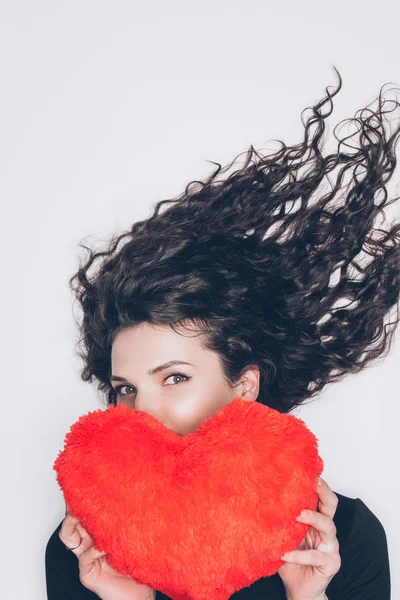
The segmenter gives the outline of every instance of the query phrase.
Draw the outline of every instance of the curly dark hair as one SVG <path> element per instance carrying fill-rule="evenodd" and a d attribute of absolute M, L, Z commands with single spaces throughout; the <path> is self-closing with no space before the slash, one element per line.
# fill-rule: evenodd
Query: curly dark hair
<path fill-rule="evenodd" d="M 384 102 L 381 88 L 376 112 L 367 107 L 346 121 L 359 124 L 359 147 L 346 142 L 356 134 L 339 139 L 337 151 L 324 157 L 321 151 L 321 139 L 325 129 L 324 121 L 333 111 L 332 99 L 342 87 L 342 78 L 336 68 L 339 86 L 311 108 L 312 113 L 305 123 L 305 141 L 295 146 L 284 147 L 275 153 L 262 155 L 251 145 L 243 167 L 217 182 L 217 176 L 229 170 L 238 157 L 222 169 L 220 163 L 206 181 L 191 181 L 179 197 L 158 201 L 150 218 L 135 223 L 130 230 L 112 237 L 105 247 L 95 252 L 79 243 L 90 255 L 69 282 L 84 314 L 77 322 L 80 334 L 76 351 L 85 364 L 79 375 L 84 382 L 95 379 L 108 404 L 117 402 L 110 380 L 112 341 L 118 331 L 144 322 L 199 332 L 203 347 L 218 353 L 224 376 L 232 387 L 250 364 L 260 368 L 260 389 L 257 401 L 287 413 L 321 391 L 326 384 L 360 371 L 390 348 L 399 317 L 400 259 L 400 223 L 392 224 L 388 231 L 373 227 L 378 213 L 385 218 L 382 208 L 398 199 L 388 200 L 387 184 L 396 166 L 395 150 L 400 127 L 389 138 L 383 126 Z M 395 320 L 384 324 L 384 320 L 395 305 L 397 309 Z M 363 265 L 358 255 L 362 250 L 373 259 Z M 327 174 L 338 167 L 334 187 Z M 346 185 L 342 182 L 348 170 L 352 176 Z M 342 145 L 355 150 L 352 154 L 343 152 Z M 329 180 L 329 189 L 321 190 L 325 179 Z M 382 200 L 374 203 L 379 192 Z"/>

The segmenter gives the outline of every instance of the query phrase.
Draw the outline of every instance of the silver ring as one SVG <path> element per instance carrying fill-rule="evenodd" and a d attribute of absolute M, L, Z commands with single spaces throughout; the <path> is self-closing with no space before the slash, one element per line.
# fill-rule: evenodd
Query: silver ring
<path fill-rule="evenodd" d="M 77 544 L 79 545 L 73 548 L 70 548 L 64 545 L 66 549 L 71 551 L 74 550 L 79 547 L 82 541 L 82 538 L 80 544 Z"/>

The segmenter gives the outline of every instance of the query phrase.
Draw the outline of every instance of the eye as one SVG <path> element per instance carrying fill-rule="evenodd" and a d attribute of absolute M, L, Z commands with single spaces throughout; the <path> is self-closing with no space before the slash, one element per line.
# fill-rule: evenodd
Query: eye
<path fill-rule="evenodd" d="M 188 377 L 180 373 L 174 373 L 169 375 L 163 380 L 165 381 L 171 377 L 178 377 L 182 379 L 185 381 L 190 379 L 190 377 Z M 182 383 L 180 382 L 179 382 L 177 383 Z"/>
<path fill-rule="evenodd" d="M 131 389 L 134 389 L 130 386 L 125 384 L 123 384 L 114 388 L 117 394 L 120 395 L 125 396 L 130 394 L 123 394 L 121 393 L 121 389 L 127 387 Z"/>
<path fill-rule="evenodd" d="M 178 377 L 182 380 L 177 383 L 182 383 L 192 378 L 184 375 L 185 374 L 179 373 L 173 373 L 166 376 L 163 381 L 165 381 L 168 379 L 172 377 Z M 118 396 L 126 396 L 130 394 L 128 393 L 121 393 L 122 388 L 130 388 L 128 389 L 133 390 L 135 389 L 131 386 L 127 384 L 122 384 L 114 388 Z M 174 384 L 172 385 L 176 385 L 178 384 Z"/>

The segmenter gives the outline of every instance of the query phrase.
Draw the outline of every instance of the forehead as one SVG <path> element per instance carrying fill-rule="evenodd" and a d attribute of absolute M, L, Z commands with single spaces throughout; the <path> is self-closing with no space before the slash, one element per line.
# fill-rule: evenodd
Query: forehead
<path fill-rule="evenodd" d="M 153 326 L 145 323 L 119 331 L 112 344 L 111 360 L 113 364 L 137 364 L 142 365 L 148 369 L 156 365 L 171 359 L 181 359 L 193 362 L 189 359 L 198 358 L 206 352 L 201 346 L 201 337 L 193 332 L 183 330 L 178 333 L 168 326 Z"/>

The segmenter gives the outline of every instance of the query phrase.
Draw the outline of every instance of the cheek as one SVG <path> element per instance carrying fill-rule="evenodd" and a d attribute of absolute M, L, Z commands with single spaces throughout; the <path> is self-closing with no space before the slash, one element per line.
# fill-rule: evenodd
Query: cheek
<path fill-rule="evenodd" d="M 189 421 L 198 418 L 203 413 L 205 404 L 207 406 L 207 400 L 204 396 L 189 393 L 184 395 L 172 402 L 168 411 L 173 418 L 181 422 Z"/>
<path fill-rule="evenodd" d="M 228 399 L 220 396 L 215 397 L 204 393 L 197 395 L 188 395 L 184 401 L 174 404 L 169 412 L 170 419 L 174 421 L 178 428 L 184 429 L 189 426 L 191 430 L 200 426 L 201 423 L 206 419 L 213 416 L 218 409 L 227 404 Z"/>

